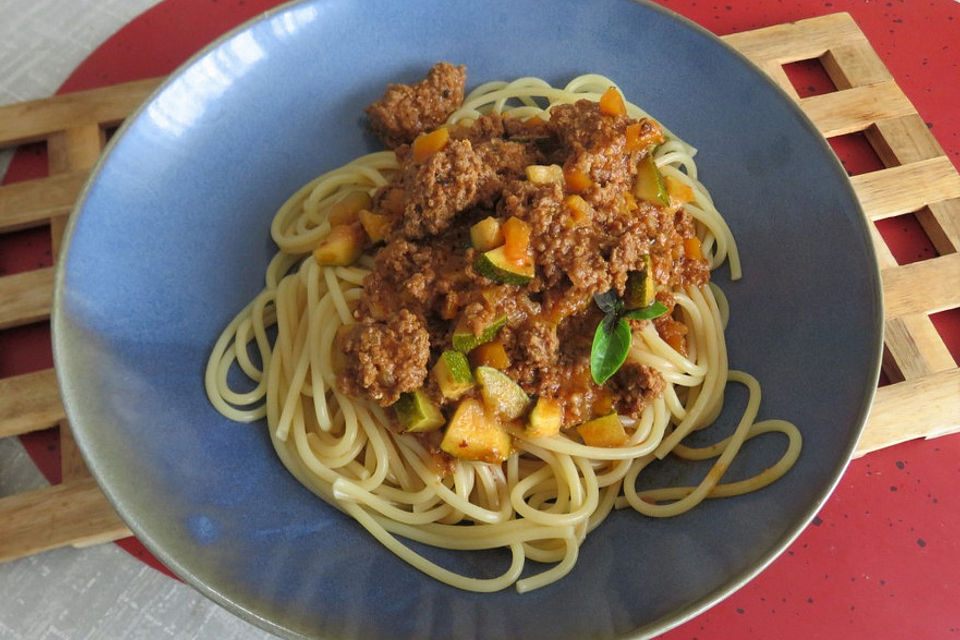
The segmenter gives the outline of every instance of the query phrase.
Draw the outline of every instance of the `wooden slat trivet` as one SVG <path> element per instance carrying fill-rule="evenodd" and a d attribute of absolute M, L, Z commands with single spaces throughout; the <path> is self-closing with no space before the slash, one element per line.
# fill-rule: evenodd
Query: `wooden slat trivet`
<path fill-rule="evenodd" d="M 960 430 L 960 371 L 928 315 L 960 305 L 960 176 L 850 16 L 842 13 L 726 36 L 725 40 L 754 62 L 799 103 L 826 137 L 863 132 L 886 167 L 851 179 L 869 221 L 914 212 L 940 257 L 899 267 L 874 226 L 870 225 L 881 271 L 886 312 L 884 372 L 893 383 L 878 390 L 870 418 L 857 449 L 858 455 L 914 438 L 939 436 Z M 56 256 L 66 216 L 103 146 L 103 130 L 118 123 L 141 103 L 161 79 L 150 79 L 106 88 L 0 107 L 0 148 L 45 139 L 49 152 L 50 177 L 0 187 L 0 233 L 49 224 Z M 84 468 L 70 434 L 52 369 L 0 380 L 0 438 L 60 425 L 63 484 L 0 499 L 0 562 L 68 544 L 83 545 L 130 535 Z M 40 270 L 0 278 L 0 329 L 29 323 L 48 317 L 52 290 L 52 270 Z M 819 58 L 838 91 L 801 99 L 786 76 L 783 64 Z"/>

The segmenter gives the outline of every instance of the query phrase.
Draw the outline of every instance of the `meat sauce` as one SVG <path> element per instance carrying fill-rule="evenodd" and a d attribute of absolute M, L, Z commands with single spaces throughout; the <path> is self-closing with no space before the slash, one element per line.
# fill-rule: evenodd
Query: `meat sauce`
<path fill-rule="evenodd" d="M 416 85 L 390 85 L 382 99 L 366 108 L 372 127 L 387 146 L 394 149 L 401 166 L 392 183 L 378 190 L 372 201 L 373 212 L 390 218 L 384 245 L 375 248 L 374 264 L 355 312 L 358 322 L 342 334 L 339 344 L 346 357 L 338 382 L 344 392 L 389 406 L 404 392 L 422 389 L 448 414 L 451 410 L 429 372 L 443 351 L 451 348 L 454 332 L 468 330 L 478 337 L 500 317 L 507 320 L 495 335 L 498 366 L 529 395 L 551 397 L 562 407 L 564 428 L 612 411 L 634 418 L 665 388 L 661 375 L 647 366 L 627 363 L 603 387 L 594 383 L 590 371 L 590 342 L 603 315 L 592 299 L 612 289 L 623 295 L 629 274 L 651 263 L 659 300 L 673 311 L 673 290 L 709 281 L 708 265 L 700 255 L 690 255 L 685 240 L 695 237 L 694 219 L 679 206 L 664 206 L 631 197 L 639 163 L 663 138 L 657 123 L 604 112 L 598 103 L 584 100 L 552 107 L 549 119 L 520 120 L 489 113 L 470 124 L 448 127 L 449 141 L 419 161 L 411 146 L 417 136 L 442 125 L 463 100 L 465 69 L 440 62 Z M 502 224 L 514 217 L 530 232 L 526 253 L 534 268 L 533 278 L 523 284 L 500 283 L 477 271 L 480 251 L 471 246 L 470 226 L 490 216 Z M 679 350 L 684 350 L 685 325 L 669 314 L 653 321 L 661 335 Z M 527 166 L 561 166 L 564 180 L 537 183 L 527 178 Z M 482 349 L 469 354 L 472 365 L 483 364 Z M 650 321 L 630 321 L 635 328 Z"/>

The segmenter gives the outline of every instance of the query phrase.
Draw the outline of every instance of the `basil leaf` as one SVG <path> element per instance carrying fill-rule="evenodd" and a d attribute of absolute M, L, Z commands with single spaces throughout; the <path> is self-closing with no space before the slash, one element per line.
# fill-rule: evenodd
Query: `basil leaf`
<path fill-rule="evenodd" d="M 610 315 L 617 314 L 622 310 L 623 304 L 615 289 L 611 289 L 603 294 L 594 294 L 594 299 L 596 304 L 605 314 Z"/>
<path fill-rule="evenodd" d="M 616 323 L 612 331 L 608 332 L 604 328 L 604 323 L 600 323 L 597 328 L 592 345 L 590 358 L 591 376 L 596 384 L 601 385 L 607 381 L 625 362 L 631 343 L 631 331 L 628 323 L 622 317 Z"/>
<path fill-rule="evenodd" d="M 658 301 L 655 301 L 649 306 L 627 312 L 622 315 L 623 318 L 627 318 L 641 320 L 647 320 L 659 317 L 667 313 L 668 309 L 663 304 Z"/>

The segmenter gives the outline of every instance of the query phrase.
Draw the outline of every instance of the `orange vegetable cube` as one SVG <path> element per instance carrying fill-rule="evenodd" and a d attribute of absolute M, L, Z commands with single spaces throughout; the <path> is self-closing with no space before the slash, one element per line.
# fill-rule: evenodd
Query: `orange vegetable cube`
<path fill-rule="evenodd" d="M 449 141 L 449 132 L 446 127 L 439 127 L 438 129 L 426 134 L 422 134 L 415 139 L 412 145 L 412 149 L 413 157 L 415 162 L 421 162 L 434 153 L 443 149 Z"/>
<path fill-rule="evenodd" d="M 372 242 L 376 243 L 385 240 L 387 234 L 391 225 L 391 218 L 385 215 L 372 213 L 371 211 L 362 208 L 358 215 L 360 223 Z"/>
<path fill-rule="evenodd" d="M 683 244 L 686 255 L 693 260 L 702 260 L 703 258 L 701 244 L 698 238 L 694 237 L 689 238 L 684 238 Z"/>
<path fill-rule="evenodd" d="M 566 189 L 573 193 L 581 193 L 593 184 L 589 176 L 582 171 L 573 167 L 568 168 L 564 168 L 564 180 Z"/>
<path fill-rule="evenodd" d="M 626 115 L 626 107 L 623 99 L 620 93 L 615 87 L 611 86 L 602 94 L 599 103 L 601 113 L 613 116 L 621 116 Z"/>
<path fill-rule="evenodd" d="M 566 197 L 564 201 L 567 207 L 571 211 L 573 224 L 577 226 L 590 223 L 593 217 L 594 211 L 593 207 L 585 200 L 580 196 L 575 194 Z"/>
<path fill-rule="evenodd" d="M 681 203 L 686 203 L 691 202 L 695 199 L 693 189 L 688 185 L 679 180 L 669 176 L 665 176 L 664 179 L 668 194 L 674 200 Z"/>
<path fill-rule="evenodd" d="M 527 223 L 515 217 L 511 216 L 501 227 L 504 237 L 504 254 L 507 259 L 519 264 L 527 261 L 530 244 L 530 228 Z"/>
<path fill-rule="evenodd" d="M 625 133 L 626 137 L 626 150 L 631 151 L 644 149 L 650 146 L 662 143 L 664 139 L 661 127 L 653 121 L 648 119 L 644 119 L 639 122 L 627 126 Z"/>
<path fill-rule="evenodd" d="M 504 370 L 510 366 L 510 360 L 501 342 L 497 341 L 493 341 L 479 345 L 469 353 L 470 364 L 475 368 L 481 366 L 488 366 L 500 370 Z"/>
<path fill-rule="evenodd" d="M 587 446 L 602 447 L 621 447 L 627 443 L 628 437 L 617 414 L 612 412 L 602 417 L 596 418 L 579 425 L 576 429 Z"/>

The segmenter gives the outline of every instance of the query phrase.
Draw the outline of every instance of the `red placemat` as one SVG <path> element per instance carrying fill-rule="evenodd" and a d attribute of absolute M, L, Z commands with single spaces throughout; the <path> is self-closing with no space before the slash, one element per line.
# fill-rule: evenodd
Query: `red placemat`
<path fill-rule="evenodd" d="M 927 442 L 912 442 L 877 452 L 853 463 L 820 515 L 781 558 L 740 591 L 702 615 L 666 634 L 664 638 L 792 638 L 833 637 L 842 633 L 857 637 L 960 637 L 960 615 L 954 602 L 960 597 L 960 581 L 953 567 L 960 566 L 960 544 L 953 535 L 960 530 L 960 503 L 953 488 L 960 472 L 960 435 Z M 850 12 L 955 164 L 960 166 L 960 111 L 958 105 L 960 4 L 947 0 L 918 3 L 854 1 L 739 2 L 727 4 L 688 0 L 661 0 L 663 4 L 721 35 L 841 11 Z M 60 92 L 88 89 L 146 77 L 165 75 L 220 33 L 278 3 L 268 0 L 167 0 L 130 23 L 101 46 L 65 82 Z M 46 324 L 0 332 L 0 377 L 53 366 Z M 48 233 L 41 228 L 2 237 L 0 274 L 51 264 Z M 935 251 L 914 218 L 902 216 L 877 224 L 900 263 L 923 259 Z M 33 459 L 53 483 L 59 481 L 59 453 L 55 434 L 44 432 L 22 437 Z M 837 140 L 833 146 L 852 174 L 875 168 L 872 153 L 855 136 Z M 830 90 L 830 82 L 818 64 L 802 63 L 787 69 L 802 96 Z M 39 145 L 20 152 L 8 172 L 7 181 L 46 175 L 44 151 Z M 960 311 L 937 314 L 933 319 L 955 357 L 960 353 Z M 164 570 L 134 538 L 118 543 L 153 566 Z"/>

